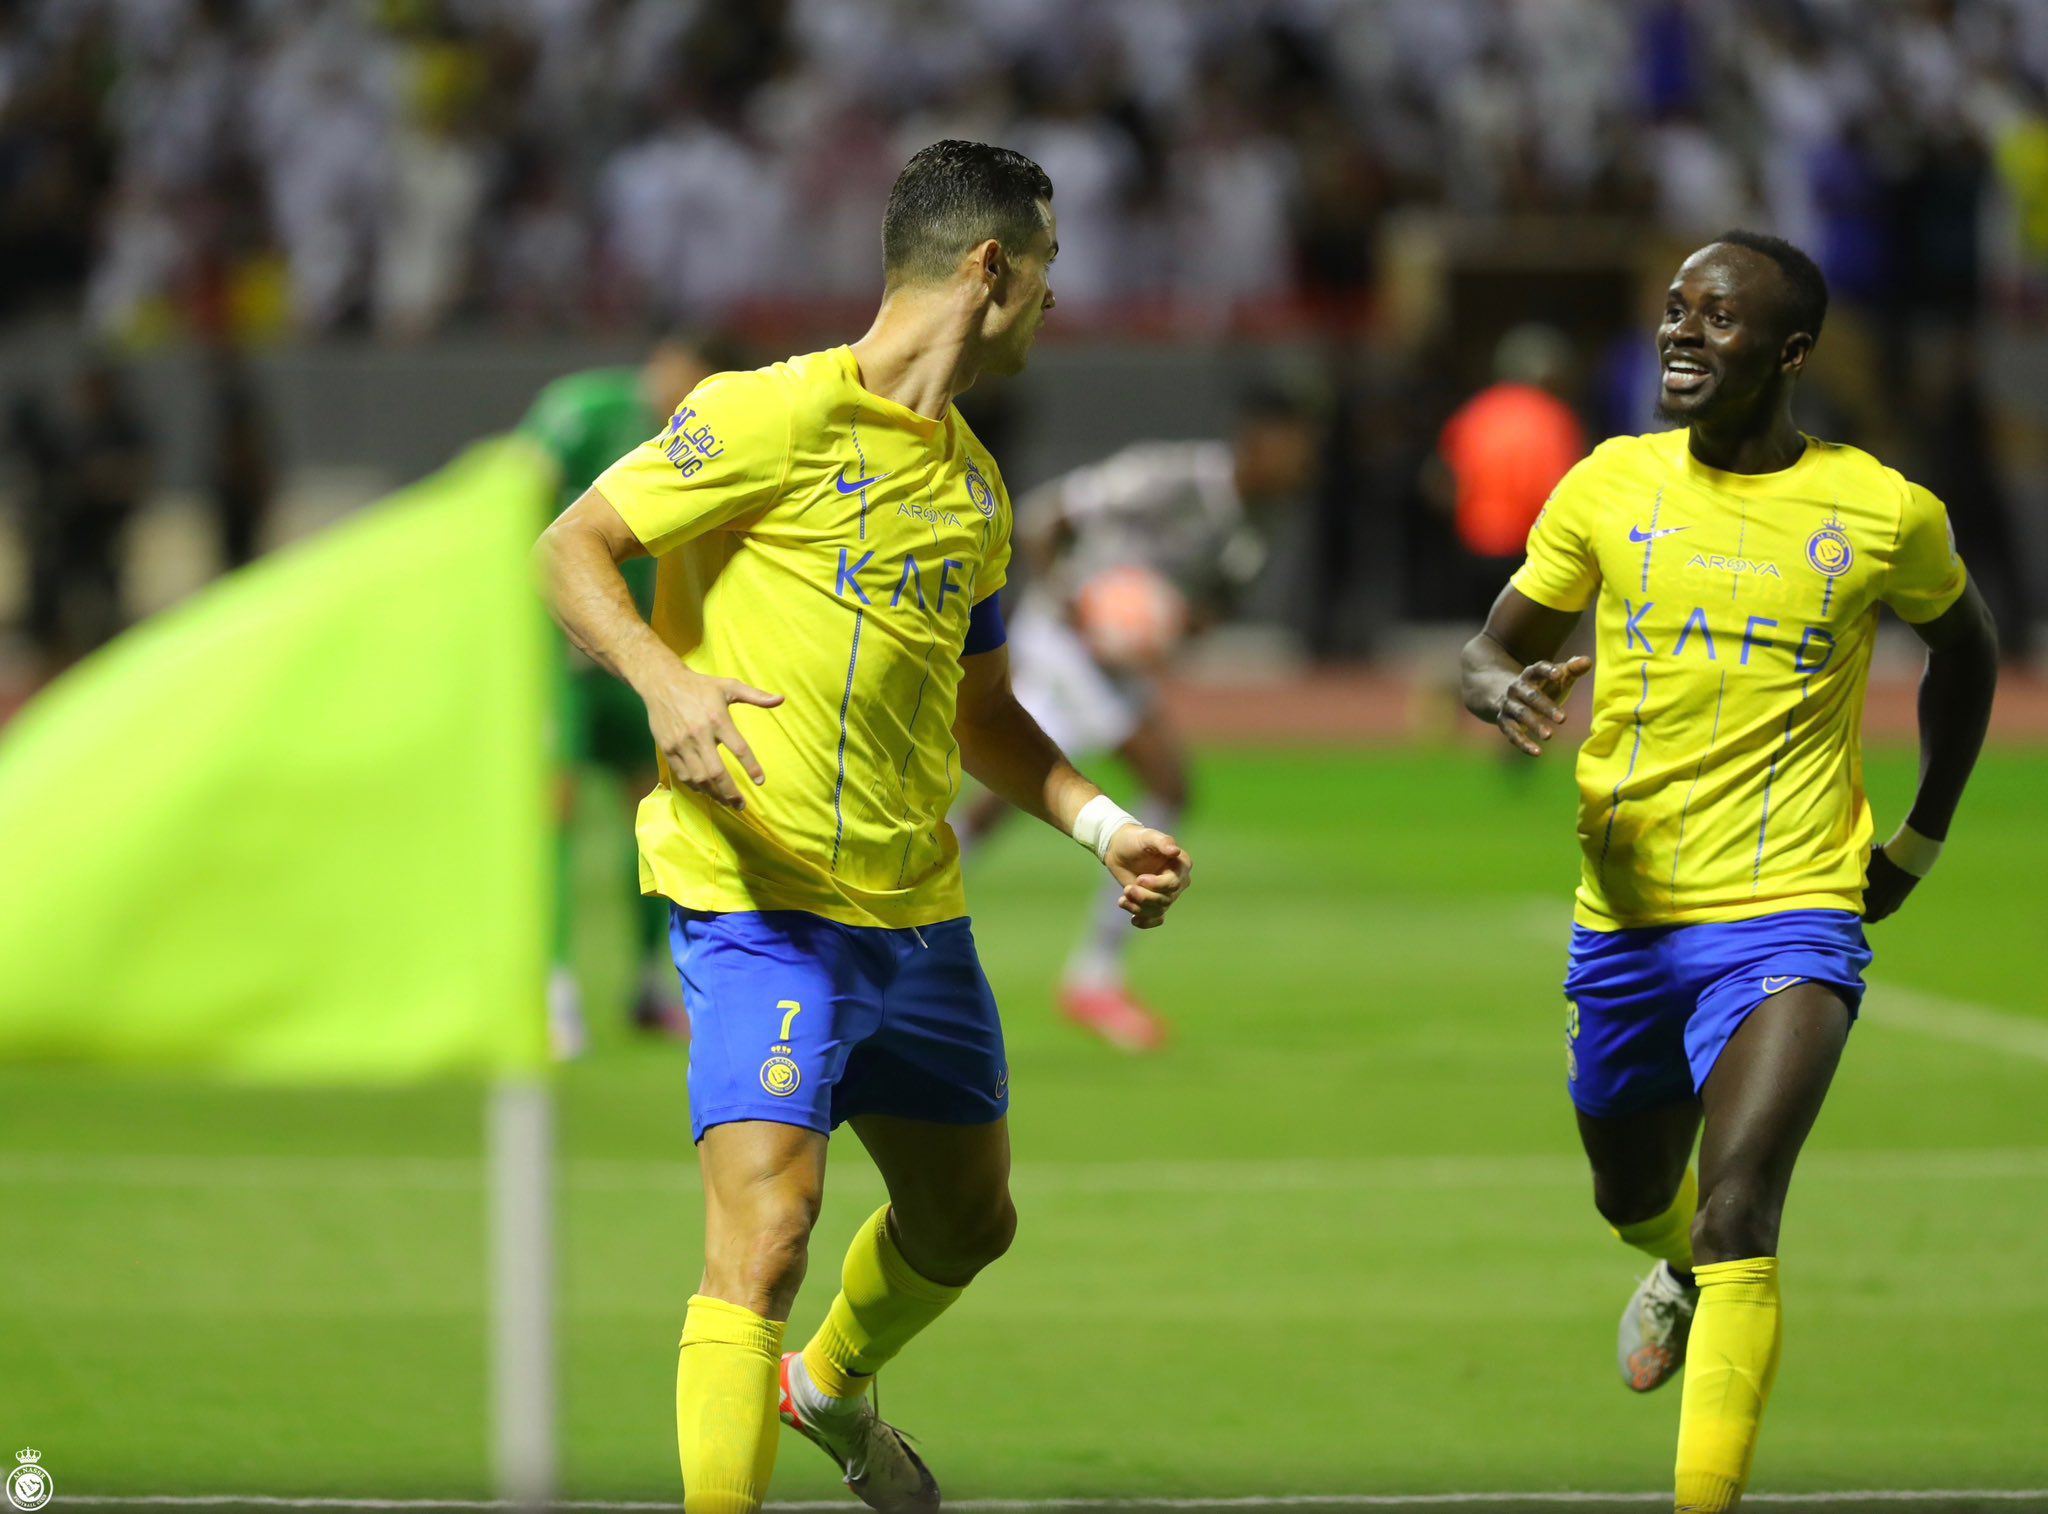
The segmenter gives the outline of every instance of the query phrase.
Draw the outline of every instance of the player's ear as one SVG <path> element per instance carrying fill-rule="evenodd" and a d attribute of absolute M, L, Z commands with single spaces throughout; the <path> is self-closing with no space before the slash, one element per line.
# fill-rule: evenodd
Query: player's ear
<path fill-rule="evenodd" d="M 1008 270 L 1008 261 L 999 241 L 991 238 L 979 244 L 969 253 L 969 259 L 978 282 L 992 292 L 1003 280 Z"/>
<path fill-rule="evenodd" d="M 1780 367 L 1782 372 L 1797 378 L 1803 371 L 1804 364 L 1814 345 L 1815 338 L 1809 333 L 1800 331 L 1787 338 L 1781 351 Z"/>

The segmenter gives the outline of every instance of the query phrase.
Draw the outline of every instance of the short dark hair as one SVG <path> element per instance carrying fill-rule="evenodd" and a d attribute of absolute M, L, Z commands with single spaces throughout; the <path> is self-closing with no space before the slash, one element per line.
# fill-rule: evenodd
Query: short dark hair
<path fill-rule="evenodd" d="M 1716 242 L 1738 246 L 1765 256 L 1776 263 L 1786 280 L 1791 298 L 1789 314 L 1795 330 L 1802 331 L 1817 339 L 1824 323 L 1829 297 L 1825 278 L 1820 268 L 1809 255 L 1785 239 L 1769 234 L 1741 229 L 1732 229 L 1721 233 Z"/>
<path fill-rule="evenodd" d="M 937 279 L 949 275 L 968 250 L 991 237 L 1009 251 L 1019 251 L 1045 223 L 1038 202 L 1052 198 L 1052 182 L 1041 167 L 1023 154 L 984 143 L 948 139 L 931 144 L 914 155 L 895 181 L 883 219 L 884 267 L 889 282 Z"/>

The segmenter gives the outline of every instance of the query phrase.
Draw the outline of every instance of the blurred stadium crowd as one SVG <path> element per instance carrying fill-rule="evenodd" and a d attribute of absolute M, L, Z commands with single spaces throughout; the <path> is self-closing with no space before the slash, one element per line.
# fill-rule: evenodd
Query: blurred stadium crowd
<path fill-rule="evenodd" d="M 1381 221 L 1408 206 L 1481 218 L 1527 213 L 1618 214 L 1693 239 L 1752 220 L 1813 248 L 1845 301 L 1900 298 L 1938 312 L 2039 295 L 2048 276 L 2048 6 L 2030 0 L 861 0 L 32 0 L 0 10 L 0 309 L 81 297 L 97 330 L 131 337 L 229 324 L 242 331 L 363 329 L 409 338 L 465 321 L 522 329 L 668 317 L 733 320 L 757 302 L 860 300 L 875 283 L 875 207 L 910 150 L 945 134 L 1000 139 L 1037 157 L 1056 182 L 1064 232 L 1059 295 L 1072 320 L 1208 328 L 1282 304 L 1321 310 L 1370 301 Z"/>
<path fill-rule="evenodd" d="M 174 556 L 231 567 L 280 536 L 273 509 L 311 466 L 364 470 L 355 504 L 518 415 L 547 377 L 620 358 L 661 328 L 730 332 L 760 359 L 845 338 L 867 317 L 878 276 L 877 211 L 908 154 L 947 134 L 997 140 L 1038 158 L 1057 186 L 1061 363 L 968 399 L 1018 494 L 1133 442 L 1227 428 L 1229 391 L 1279 354 L 1324 427 L 1320 464 L 1239 612 L 1283 627 L 1312 658 L 1373 656 L 1401 623 L 1479 615 L 1557 474 L 1601 436 L 1651 429 L 1653 311 L 1676 258 L 1731 224 L 1774 230 L 1816 253 L 1835 294 L 1824 357 L 1800 401 L 1804 425 L 1874 451 L 1942 495 L 2014 655 L 2025 655 L 2048 561 L 2048 389 L 2048 5 L 2039 0 L 418 0 L 414 0 L 37 0 L 0 7 L 0 364 L 5 362 L 0 610 L 55 667 L 134 619 L 136 569 L 158 569 L 131 528 L 175 494 L 202 545 Z"/>

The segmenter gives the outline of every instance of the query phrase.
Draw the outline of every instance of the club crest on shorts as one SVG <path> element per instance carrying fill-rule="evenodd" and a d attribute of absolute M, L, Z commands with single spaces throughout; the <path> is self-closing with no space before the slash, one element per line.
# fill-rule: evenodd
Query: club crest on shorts
<path fill-rule="evenodd" d="M 1831 518 L 1809 538 L 1806 548 L 1806 555 L 1811 566 L 1820 573 L 1831 578 L 1840 576 L 1848 571 L 1854 560 L 1853 549 L 1847 535 L 1836 518 Z"/>
<path fill-rule="evenodd" d="M 18 1464 L 6 1479 L 7 1499 L 14 1509 L 25 1511 L 39 1510 L 49 1503 L 54 1491 L 54 1482 L 47 1470 L 40 1465 L 40 1452 L 32 1448 L 25 1448 L 15 1452 Z"/>
<path fill-rule="evenodd" d="M 993 519 L 996 513 L 996 505 L 991 486 L 974 463 L 968 462 L 965 481 L 968 498 L 975 508 L 984 518 Z"/>
<path fill-rule="evenodd" d="M 798 1090 L 801 1083 L 801 1073 L 797 1064 L 789 1056 L 777 1054 L 769 1056 L 762 1064 L 759 1075 L 761 1086 L 771 1095 L 778 1097 L 788 1097 Z"/>

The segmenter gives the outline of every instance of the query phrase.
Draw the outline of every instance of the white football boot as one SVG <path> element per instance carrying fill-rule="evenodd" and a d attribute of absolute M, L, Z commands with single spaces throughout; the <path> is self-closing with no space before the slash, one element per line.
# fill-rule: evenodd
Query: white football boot
<path fill-rule="evenodd" d="M 781 1357 L 779 1413 L 782 1422 L 824 1450 L 840 1469 L 845 1482 L 861 1501 L 881 1514 L 930 1514 L 940 1508 L 940 1493 L 934 1477 L 902 1432 L 880 1418 L 871 1400 L 872 1391 L 858 1399 L 855 1407 L 839 1415 L 806 1417 L 799 1408 L 791 1374 L 804 1372 L 799 1351 Z M 814 1394 L 805 1375 L 806 1397 Z"/>
<path fill-rule="evenodd" d="M 1641 1393 L 1652 1391 L 1674 1376 L 1684 1364 L 1689 1333 L 1698 1300 L 1698 1289 L 1680 1282 L 1667 1262 L 1659 1260 L 1633 1295 L 1621 1319 L 1618 1342 L 1618 1361 L 1622 1379 L 1631 1390 Z"/>

